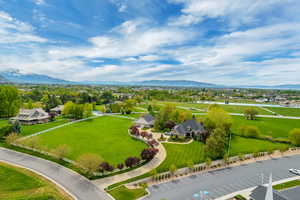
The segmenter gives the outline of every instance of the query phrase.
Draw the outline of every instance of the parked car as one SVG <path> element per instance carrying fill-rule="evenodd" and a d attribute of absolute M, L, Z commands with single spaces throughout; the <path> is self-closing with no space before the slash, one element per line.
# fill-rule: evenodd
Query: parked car
<path fill-rule="evenodd" d="M 297 175 L 300 175 L 300 170 L 292 168 L 293 169 L 289 169 L 290 172 Z"/>

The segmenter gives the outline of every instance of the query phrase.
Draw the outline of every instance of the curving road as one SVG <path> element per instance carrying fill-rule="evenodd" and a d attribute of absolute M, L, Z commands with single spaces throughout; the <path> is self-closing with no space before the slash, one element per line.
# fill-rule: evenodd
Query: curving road
<path fill-rule="evenodd" d="M 3 148 L 0 148 L 0 160 L 11 164 L 23 167 L 38 173 L 53 181 L 64 189 L 72 196 L 77 200 L 109 200 L 114 199 L 103 191 L 99 190 L 94 184 L 84 177 L 64 167 L 52 162 L 25 154 Z"/>

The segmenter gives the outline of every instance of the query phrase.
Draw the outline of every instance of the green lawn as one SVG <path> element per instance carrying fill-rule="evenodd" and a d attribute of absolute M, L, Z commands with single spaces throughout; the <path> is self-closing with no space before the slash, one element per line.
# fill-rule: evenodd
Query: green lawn
<path fill-rule="evenodd" d="M 249 153 L 258 152 L 267 151 L 271 149 L 274 150 L 278 150 L 284 147 L 288 147 L 290 145 L 279 143 L 275 143 L 268 141 L 263 140 L 246 138 L 237 136 L 233 136 L 231 143 L 230 154 L 230 156 L 234 156 L 240 154 L 240 153 L 245 154 Z"/>
<path fill-rule="evenodd" d="M 160 172 L 168 171 L 171 165 L 174 164 L 179 168 L 185 167 L 188 161 L 191 160 L 196 164 L 204 161 L 204 157 L 203 144 L 204 143 L 196 142 L 195 141 L 189 144 L 171 144 L 165 143 L 163 144 L 166 149 L 167 153 L 167 157 L 165 161 L 157 168 L 157 171 Z"/>
<path fill-rule="evenodd" d="M 300 108 L 294 108 L 278 107 L 268 107 L 266 108 L 280 115 L 287 116 L 293 116 L 300 117 Z"/>
<path fill-rule="evenodd" d="M 294 180 L 292 181 L 291 181 L 284 183 L 273 186 L 273 189 L 277 190 L 281 190 L 290 188 L 298 186 L 300 186 L 300 180 Z"/>
<path fill-rule="evenodd" d="M 46 180 L 33 173 L 26 170 L 20 168 L 16 168 L 6 164 L 0 162 L 0 199 L 3 200 L 47 200 L 51 199 L 56 200 L 68 200 L 71 199 L 64 194 L 61 194 L 54 184 L 50 183 Z"/>
<path fill-rule="evenodd" d="M 66 119 L 58 119 L 58 120 L 51 122 L 42 124 L 28 125 L 22 125 L 21 128 L 21 134 L 24 136 L 33 134 L 47 129 L 61 125 L 68 122 L 68 120 Z"/>
<path fill-rule="evenodd" d="M 106 116 L 98 118 L 76 123 L 36 136 L 39 140 L 40 144 L 47 147 L 51 150 L 61 144 L 69 145 L 71 153 L 67 156 L 71 159 L 76 160 L 81 155 L 87 153 L 94 153 L 100 155 L 105 160 L 115 165 L 125 160 L 128 156 L 139 156 L 142 150 L 148 146 L 142 142 L 134 139 L 129 136 L 127 132 L 132 123 L 132 120 L 110 116 Z"/>
<path fill-rule="evenodd" d="M 219 104 L 219 106 L 223 108 L 226 111 L 230 113 L 244 113 L 245 109 L 250 108 L 256 108 L 258 111 L 260 115 L 272 115 L 272 113 L 262 109 L 258 107 L 252 106 L 243 106 L 231 105 Z M 195 108 L 206 110 L 208 109 L 209 105 L 209 104 L 192 103 L 176 102 L 158 102 L 161 104 L 168 104 L 166 103 L 172 104 L 175 106 L 179 106 Z M 196 112 L 198 111 L 194 111 L 192 112 Z"/>
<path fill-rule="evenodd" d="M 117 188 L 110 191 L 108 192 L 117 200 L 134 200 L 144 196 L 147 194 L 146 190 L 142 188 L 138 189 L 128 189 L 124 186 L 121 186 Z"/>
<path fill-rule="evenodd" d="M 8 120 L 4 120 L 0 119 L 0 128 L 8 124 Z"/>
<path fill-rule="evenodd" d="M 238 134 L 239 134 L 239 129 L 241 125 L 250 125 L 257 126 L 260 130 L 262 135 L 269 135 L 275 138 L 288 138 L 289 133 L 292 129 L 296 128 L 300 128 L 300 120 L 292 119 L 269 118 L 258 118 L 255 120 L 247 120 L 243 117 L 239 116 L 232 116 L 233 120 L 233 124 L 232 129 L 233 133 Z"/>

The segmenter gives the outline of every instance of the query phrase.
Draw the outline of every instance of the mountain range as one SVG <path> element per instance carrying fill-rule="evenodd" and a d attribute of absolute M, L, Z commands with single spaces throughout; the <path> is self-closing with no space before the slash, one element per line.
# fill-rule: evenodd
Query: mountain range
<path fill-rule="evenodd" d="M 195 81 L 181 80 L 155 80 L 139 81 L 129 82 L 107 81 L 88 81 L 76 82 L 68 81 L 40 74 L 23 74 L 16 70 L 10 70 L 8 71 L 0 72 L 0 83 L 5 83 L 9 82 L 14 83 L 37 84 L 62 84 L 95 85 L 109 85 L 132 86 L 144 86 L 167 87 L 184 87 L 207 88 L 246 88 L 269 89 L 285 89 L 300 90 L 300 84 L 280 85 L 269 86 L 259 85 L 238 85 L 240 86 L 221 85 L 209 83 Z"/>

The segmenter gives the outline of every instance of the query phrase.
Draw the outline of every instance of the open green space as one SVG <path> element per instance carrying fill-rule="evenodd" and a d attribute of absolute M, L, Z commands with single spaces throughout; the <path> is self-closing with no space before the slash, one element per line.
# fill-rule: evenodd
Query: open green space
<path fill-rule="evenodd" d="M 300 180 L 294 180 L 292 181 L 291 181 L 284 183 L 273 186 L 273 189 L 277 190 L 281 190 L 290 188 L 298 186 L 300 186 Z"/>
<path fill-rule="evenodd" d="M 0 163 L 0 199 L 5 200 L 50 200 L 48 199 L 55 200 L 70 200 L 71 198 L 60 192 L 58 188 L 47 180 L 29 171 L 24 169 L 18 168 L 2 163 Z"/>
<path fill-rule="evenodd" d="M 256 108 L 259 114 L 262 115 L 273 115 L 272 113 L 255 106 L 243 106 L 233 105 L 217 104 L 221 107 L 226 111 L 230 113 L 241 113 L 243 114 L 246 109 L 251 108 Z M 159 102 L 159 104 L 168 104 L 166 103 L 172 104 L 175 106 L 181 106 L 189 108 L 195 108 L 205 110 L 207 110 L 210 104 L 193 103 L 179 102 Z M 196 112 L 198 111 L 193 111 L 193 110 L 191 111 Z"/>
<path fill-rule="evenodd" d="M 142 150 L 147 147 L 144 143 L 129 136 L 128 129 L 132 125 L 132 120 L 111 116 L 104 116 L 98 118 L 87 120 L 53 130 L 43 134 L 36 136 L 40 144 L 47 147 L 50 150 L 55 148 L 60 145 L 65 144 L 70 147 L 70 152 L 67 157 L 71 159 L 76 160 L 81 154 L 92 153 L 100 155 L 104 160 L 114 165 L 123 162 L 128 156 L 139 156 Z"/>
<path fill-rule="evenodd" d="M 52 128 L 63 124 L 68 122 L 68 120 L 66 119 L 59 119 L 55 121 L 42 124 L 28 125 L 22 125 L 21 128 L 21 134 L 24 136 L 30 135 L 38 132 Z"/>
<path fill-rule="evenodd" d="M 163 172 L 168 171 L 170 167 L 173 163 L 177 168 L 181 168 L 186 166 L 188 161 L 192 160 L 195 164 L 200 163 L 204 161 L 204 144 L 199 142 L 193 141 L 195 142 L 193 142 L 189 144 L 173 144 L 165 143 L 163 144 L 167 152 L 167 157 L 165 160 L 157 169 L 158 172 Z"/>
<path fill-rule="evenodd" d="M 142 188 L 136 189 L 129 189 L 124 186 L 120 186 L 120 187 L 114 189 L 108 192 L 117 200 L 134 200 L 144 196 L 147 194 L 146 190 Z"/>
<path fill-rule="evenodd" d="M 280 115 L 287 116 L 291 116 L 300 117 L 300 108 L 296 108 L 280 107 L 268 107 L 266 108 Z"/>
<path fill-rule="evenodd" d="M 258 118 L 255 120 L 246 120 L 244 117 L 240 116 L 232 116 L 233 120 L 232 132 L 238 135 L 239 135 L 239 128 L 243 125 L 252 125 L 258 127 L 261 133 L 262 134 L 271 136 L 275 138 L 288 138 L 289 134 L 290 131 L 295 128 L 300 128 L 300 120 L 294 119 L 271 118 Z"/>
<path fill-rule="evenodd" d="M 0 128 L 7 125 L 8 124 L 8 120 L 0 119 Z"/>
<path fill-rule="evenodd" d="M 231 141 L 230 148 L 230 156 L 235 156 L 241 154 L 245 154 L 259 152 L 267 151 L 272 150 L 278 150 L 282 148 L 286 148 L 290 146 L 288 144 L 278 143 L 274 143 L 269 141 L 257 139 L 246 138 L 238 136 L 233 136 Z"/>

